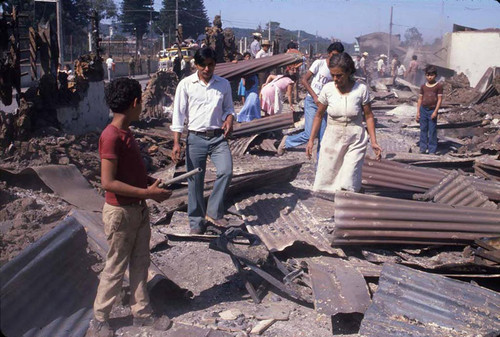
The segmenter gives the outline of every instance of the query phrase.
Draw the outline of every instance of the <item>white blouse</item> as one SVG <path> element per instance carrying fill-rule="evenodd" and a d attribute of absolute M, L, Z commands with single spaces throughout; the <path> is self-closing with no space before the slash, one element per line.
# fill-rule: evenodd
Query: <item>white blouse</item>
<path fill-rule="evenodd" d="M 361 124 L 363 119 L 363 105 L 369 104 L 371 100 L 367 86 L 361 82 L 356 82 L 350 92 L 346 94 L 341 94 L 337 88 L 334 82 L 328 82 L 323 88 L 317 100 L 324 105 L 328 105 L 326 111 L 329 117 L 333 122 L 344 123 Z"/>

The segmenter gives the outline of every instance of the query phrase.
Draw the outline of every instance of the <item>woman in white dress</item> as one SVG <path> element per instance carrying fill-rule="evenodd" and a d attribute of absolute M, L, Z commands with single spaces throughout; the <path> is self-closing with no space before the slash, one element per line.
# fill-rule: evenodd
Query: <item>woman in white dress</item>
<path fill-rule="evenodd" d="M 354 62 L 349 54 L 341 53 L 332 56 L 329 62 L 329 67 L 333 81 L 326 84 L 323 88 L 318 98 L 318 109 L 313 124 L 309 141 L 306 148 L 306 155 L 311 159 L 314 144 L 325 110 L 328 115 L 327 126 L 322 140 L 317 169 L 313 190 L 332 193 L 342 190 L 358 192 L 361 187 L 361 173 L 368 142 L 368 136 L 376 157 L 380 159 L 382 150 L 376 139 L 374 118 L 371 109 L 369 92 L 366 85 L 355 81 L 352 76 L 355 72 Z M 362 124 L 364 115 L 367 132 Z"/>

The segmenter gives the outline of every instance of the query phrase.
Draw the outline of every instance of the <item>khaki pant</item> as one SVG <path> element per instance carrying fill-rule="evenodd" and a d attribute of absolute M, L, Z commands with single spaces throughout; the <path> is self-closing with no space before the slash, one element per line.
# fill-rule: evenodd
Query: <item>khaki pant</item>
<path fill-rule="evenodd" d="M 113 206 L 106 203 L 103 208 L 104 231 L 108 242 L 109 248 L 104 269 L 101 274 L 100 281 L 94 305 L 94 314 L 96 319 L 100 321 L 107 321 L 113 305 L 121 290 L 123 280 L 127 267 L 129 267 L 130 288 L 131 292 L 130 301 L 131 310 L 134 317 L 147 317 L 152 313 L 149 296 L 147 290 L 147 278 L 150 261 L 149 250 L 149 244 L 151 233 L 149 222 L 149 211 L 145 202 L 140 205 L 120 206 Z"/>

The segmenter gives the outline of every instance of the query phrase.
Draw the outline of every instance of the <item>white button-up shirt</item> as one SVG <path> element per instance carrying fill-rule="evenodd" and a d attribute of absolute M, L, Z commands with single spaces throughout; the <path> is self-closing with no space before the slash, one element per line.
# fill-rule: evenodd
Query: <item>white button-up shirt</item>
<path fill-rule="evenodd" d="M 187 117 L 187 122 L 188 130 L 195 131 L 205 131 L 213 129 L 220 129 L 226 118 L 230 115 L 235 115 L 230 84 L 227 80 L 214 74 L 207 85 L 198 78 L 198 71 L 180 81 L 177 87 L 174 102 L 174 106 L 171 130 L 175 132 L 182 132 L 184 128 L 184 123 Z"/>
<path fill-rule="evenodd" d="M 255 56 L 256 59 L 261 58 L 273 56 L 272 52 L 270 50 L 267 52 L 264 51 L 264 49 L 261 49 Z"/>

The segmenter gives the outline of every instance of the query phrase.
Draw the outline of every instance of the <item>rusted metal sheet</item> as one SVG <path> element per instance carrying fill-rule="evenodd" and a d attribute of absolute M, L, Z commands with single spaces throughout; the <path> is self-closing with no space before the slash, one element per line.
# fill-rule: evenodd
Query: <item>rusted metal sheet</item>
<path fill-rule="evenodd" d="M 241 77 L 257 73 L 268 69 L 280 67 L 300 62 L 302 62 L 302 55 L 289 53 L 285 54 L 274 55 L 270 57 L 241 61 L 234 63 L 222 63 L 218 64 L 215 70 L 215 74 L 229 80 L 234 79 L 238 79 Z"/>
<path fill-rule="evenodd" d="M 347 261 L 337 258 L 323 256 L 311 259 L 308 263 L 314 297 L 315 310 L 321 313 L 332 316 L 342 313 L 359 313 L 363 314 L 369 306 L 371 301 L 367 285 L 361 273 Z"/>
<path fill-rule="evenodd" d="M 271 252 L 281 251 L 297 242 L 303 242 L 315 247 L 321 251 L 341 256 L 345 256 L 342 250 L 333 248 L 330 245 L 327 237 L 326 226 L 315 219 L 313 215 L 295 194 L 291 193 L 266 193 L 250 197 L 240 202 L 236 203 L 236 207 L 243 216 L 247 229 L 250 233 L 255 234 L 260 238 Z"/>
<path fill-rule="evenodd" d="M 253 120 L 249 122 L 237 123 L 234 124 L 234 128 L 231 137 L 236 138 L 278 130 L 293 127 L 294 121 L 293 113 L 282 113 L 262 118 Z"/>
<path fill-rule="evenodd" d="M 97 275 L 91 268 L 95 262 L 87 252 L 87 237 L 84 229 L 75 218 L 68 217 L 52 230 L 27 248 L 23 252 L 0 269 L 1 289 L 0 299 L 1 315 L 1 331 L 7 336 L 52 336 L 56 337 L 71 336 L 84 336 L 87 330 L 89 322 L 93 315 L 93 305 L 98 283 Z"/>
<path fill-rule="evenodd" d="M 362 182 L 366 187 L 375 186 L 417 192 L 425 192 L 430 188 L 435 185 L 445 176 L 446 172 L 437 169 L 420 167 L 385 160 L 377 161 L 366 157 L 363 167 L 362 174 Z M 491 200 L 500 201 L 500 182 L 486 181 L 472 177 L 465 177 L 477 190 L 485 194 Z"/>
<path fill-rule="evenodd" d="M 5 176 L 5 179 L 11 181 L 16 184 L 15 180 L 24 180 L 28 176 L 36 175 L 47 187 L 67 202 L 81 209 L 92 211 L 101 211 L 104 204 L 104 198 L 97 194 L 75 165 L 50 165 L 26 168 L 18 173 L 2 169 L 0 169 L 0 176 Z"/>
<path fill-rule="evenodd" d="M 492 180 L 500 181 L 500 160 L 496 160 L 488 158 L 486 159 L 476 160 L 474 166 L 474 172 L 479 175 Z"/>
<path fill-rule="evenodd" d="M 227 192 L 227 198 L 243 192 L 247 192 L 255 189 L 281 183 L 292 181 L 296 176 L 300 170 L 301 164 L 295 164 L 293 165 L 283 166 L 271 169 L 243 173 L 233 176 L 232 180 Z M 161 204 L 162 209 L 168 213 L 185 208 L 187 205 L 187 200 L 188 194 L 187 187 L 179 189 L 173 190 L 172 196 Z M 208 199 L 213 187 L 213 180 L 208 181 L 206 179 L 204 189 L 204 197 Z"/>
<path fill-rule="evenodd" d="M 459 206 L 480 207 L 493 209 L 497 209 L 497 205 L 489 200 L 484 194 L 476 190 L 466 178 L 457 171 L 451 171 L 437 184 L 431 188 L 424 194 L 415 194 L 413 199 L 423 201 L 432 200 L 437 203 L 447 204 L 453 206 Z"/>
<path fill-rule="evenodd" d="M 483 287 L 416 270 L 395 264 L 389 263 L 384 265 L 377 290 L 361 324 L 360 335 L 368 337 L 419 337 L 438 336 L 459 337 L 485 335 L 496 336 L 500 330 L 500 295 Z"/>
<path fill-rule="evenodd" d="M 229 141 L 229 144 L 232 155 L 236 157 L 244 155 L 245 153 L 248 149 L 251 143 L 260 135 L 256 134 L 247 137 L 243 137 L 232 140 Z"/>
<path fill-rule="evenodd" d="M 186 336 L 193 337 L 232 337 L 234 334 L 230 333 L 212 329 L 199 327 L 183 324 L 174 323 L 173 327 L 165 332 L 162 332 L 161 335 L 165 337 L 188 337 Z"/>
<path fill-rule="evenodd" d="M 375 244 L 392 243 L 409 243 L 420 244 L 424 243 L 447 244 L 464 244 L 483 237 L 494 237 L 500 235 L 500 211 L 475 207 L 453 206 L 397 199 L 347 192 L 340 192 L 335 194 L 335 227 L 333 243 L 337 245 L 371 243 Z"/>

